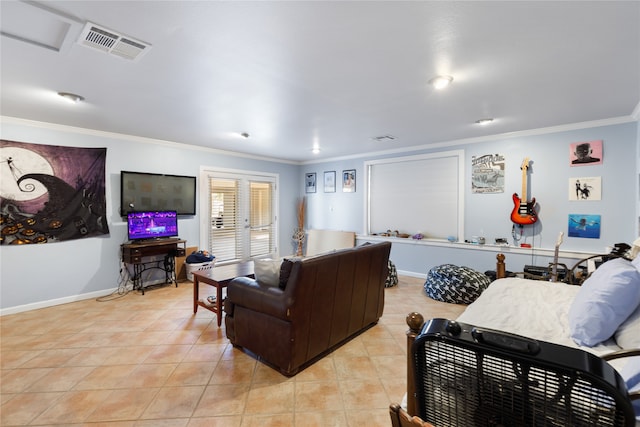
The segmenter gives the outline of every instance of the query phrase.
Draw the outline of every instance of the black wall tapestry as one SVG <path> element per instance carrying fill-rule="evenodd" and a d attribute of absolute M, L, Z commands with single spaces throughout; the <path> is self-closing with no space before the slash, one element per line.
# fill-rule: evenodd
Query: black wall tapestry
<path fill-rule="evenodd" d="M 0 140 L 0 245 L 14 245 L 52 242 L 92 237 L 109 233 L 106 217 L 105 172 L 106 148 L 81 148 L 34 144 L 4 140 Z"/>

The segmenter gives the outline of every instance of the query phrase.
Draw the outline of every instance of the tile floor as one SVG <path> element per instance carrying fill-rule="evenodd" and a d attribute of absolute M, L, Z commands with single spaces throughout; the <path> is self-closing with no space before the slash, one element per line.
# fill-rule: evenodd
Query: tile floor
<path fill-rule="evenodd" d="M 225 336 L 224 325 L 218 329 L 214 314 L 200 307 L 195 316 L 192 311 L 192 283 L 150 289 L 143 295 L 133 292 L 118 298 L 93 299 L 1 317 L 0 366 L 0 426 L 90 426 L 94 427 L 167 426 L 176 427 L 321 426 L 391 426 L 387 408 L 391 402 L 400 402 L 406 389 L 406 314 L 419 310 L 426 318 L 437 317 L 455 318 L 464 310 L 464 306 L 436 302 L 426 297 L 422 289 L 422 279 L 401 276 L 399 286 L 386 289 L 385 313 L 378 324 L 294 377 L 287 378 L 231 346 Z M 204 285 L 200 295 L 207 295 L 211 288 Z"/>

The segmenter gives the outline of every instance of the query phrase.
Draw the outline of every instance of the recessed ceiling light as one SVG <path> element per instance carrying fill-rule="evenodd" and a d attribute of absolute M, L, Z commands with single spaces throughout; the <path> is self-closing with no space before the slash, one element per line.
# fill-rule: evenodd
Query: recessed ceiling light
<path fill-rule="evenodd" d="M 493 118 L 484 118 L 482 119 L 476 120 L 475 124 L 484 125 L 490 124 L 493 120 Z"/>
<path fill-rule="evenodd" d="M 249 138 L 250 136 L 250 134 L 246 132 L 244 132 L 240 134 L 241 136 L 245 138 Z"/>
<path fill-rule="evenodd" d="M 319 154 L 320 152 L 320 148 L 318 147 L 313 147 L 312 152 L 314 154 Z"/>
<path fill-rule="evenodd" d="M 428 81 L 435 89 L 441 89 L 445 88 L 450 85 L 450 84 L 453 80 L 453 77 L 445 75 L 441 76 L 437 76 Z"/>
<path fill-rule="evenodd" d="M 81 96 L 76 94 L 65 92 L 58 92 L 58 95 L 62 97 L 66 100 L 72 103 L 77 103 L 84 100 L 84 97 Z"/>

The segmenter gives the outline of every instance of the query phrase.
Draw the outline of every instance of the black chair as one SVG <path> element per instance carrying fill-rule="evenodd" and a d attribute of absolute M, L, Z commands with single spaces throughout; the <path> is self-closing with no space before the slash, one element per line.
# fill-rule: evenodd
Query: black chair
<path fill-rule="evenodd" d="M 585 351 L 444 319 L 433 319 L 425 323 L 420 335 L 416 338 L 411 352 L 415 381 L 416 416 L 438 427 L 457 426 L 635 426 L 635 417 L 630 397 L 623 380 L 614 368 L 601 358 Z"/>

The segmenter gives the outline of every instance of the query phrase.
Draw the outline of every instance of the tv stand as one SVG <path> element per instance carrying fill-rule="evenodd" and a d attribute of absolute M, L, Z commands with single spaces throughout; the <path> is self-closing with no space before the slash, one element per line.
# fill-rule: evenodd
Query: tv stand
<path fill-rule="evenodd" d="M 130 243 L 121 245 L 122 261 L 127 264 L 132 265 L 134 274 L 132 278 L 134 290 L 140 290 L 144 296 L 144 286 L 142 276 L 143 272 L 153 269 L 159 269 L 165 271 L 165 283 L 169 283 L 174 282 L 177 288 L 178 284 L 175 269 L 175 256 L 184 256 L 186 251 L 186 240 L 174 239 L 159 239 L 159 240 Z M 145 260 L 147 257 L 163 255 L 163 259 L 157 260 Z"/>

